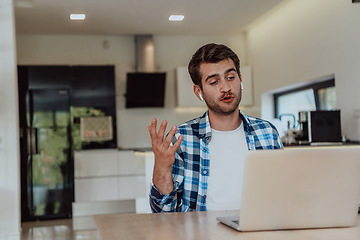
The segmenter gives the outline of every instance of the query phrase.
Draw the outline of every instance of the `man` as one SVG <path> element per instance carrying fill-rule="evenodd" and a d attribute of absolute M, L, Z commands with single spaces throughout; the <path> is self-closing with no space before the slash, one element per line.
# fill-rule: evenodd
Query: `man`
<path fill-rule="evenodd" d="M 163 120 L 157 132 L 157 120 L 153 119 L 148 129 L 150 134 L 155 159 L 153 177 L 153 184 L 150 194 L 150 204 L 153 212 L 196 211 L 236 209 L 240 205 L 243 166 L 245 155 L 248 150 L 267 149 L 278 149 L 283 148 L 277 131 L 273 125 L 266 121 L 244 115 L 238 110 L 242 95 L 242 81 L 240 71 L 240 61 L 235 53 L 228 47 L 212 43 L 203 46 L 194 54 L 189 64 L 188 69 L 194 85 L 193 89 L 196 96 L 207 105 L 208 111 L 202 116 L 178 126 L 173 126 L 165 138 L 165 133 L 167 122 Z"/>

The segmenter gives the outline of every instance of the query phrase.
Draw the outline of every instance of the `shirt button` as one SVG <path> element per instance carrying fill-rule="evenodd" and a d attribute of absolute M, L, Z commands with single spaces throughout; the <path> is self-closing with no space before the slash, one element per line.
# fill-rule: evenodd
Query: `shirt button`
<path fill-rule="evenodd" d="M 205 171 L 204 169 L 203 174 L 206 175 L 207 173 L 206 169 Z"/>

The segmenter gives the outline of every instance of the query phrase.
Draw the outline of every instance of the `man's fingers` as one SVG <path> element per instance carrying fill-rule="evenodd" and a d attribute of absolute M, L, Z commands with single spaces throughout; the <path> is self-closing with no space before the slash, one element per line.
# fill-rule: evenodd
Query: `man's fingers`
<path fill-rule="evenodd" d="M 157 119 L 155 118 L 154 117 L 151 123 L 148 127 L 148 132 L 149 130 L 151 140 L 152 142 L 154 141 L 156 137 L 156 133 Z"/>
<path fill-rule="evenodd" d="M 168 148 L 169 147 L 177 128 L 176 126 L 173 126 L 170 130 L 164 141 L 165 148 L 166 147 Z"/>
<path fill-rule="evenodd" d="M 154 149 L 154 147 L 160 151 L 176 151 L 177 149 L 180 145 L 183 139 L 183 137 L 181 134 L 180 136 L 175 143 L 171 146 L 171 143 L 177 129 L 177 126 L 173 126 L 170 130 L 167 136 L 164 139 L 166 129 L 168 122 L 165 120 L 162 121 L 160 125 L 158 132 L 157 129 L 157 119 L 155 118 L 154 117 L 151 123 L 148 127 L 148 129 L 152 143 L 153 147 Z"/>
<path fill-rule="evenodd" d="M 173 147 L 175 151 L 179 148 L 184 137 L 182 136 L 184 135 L 180 135 L 176 142 L 173 144 Z"/>
<path fill-rule="evenodd" d="M 172 153 L 175 153 L 180 146 L 184 137 L 182 136 L 184 135 L 179 135 L 178 139 L 175 141 L 173 145 L 170 145 L 175 134 L 177 129 L 177 126 L 173 126 L 170 131 L 164 142 L 164 146 L 167 150 L 168 151 Z"/>
<path fill-rule="evenodd" d="M 157 135 L 159 139 L 160 138 L 163 139 L 165 134 L 166 126 L 167 128 L 167 121 L 165 120 L 163 120 L 160 125 L 159 130 Z"/>

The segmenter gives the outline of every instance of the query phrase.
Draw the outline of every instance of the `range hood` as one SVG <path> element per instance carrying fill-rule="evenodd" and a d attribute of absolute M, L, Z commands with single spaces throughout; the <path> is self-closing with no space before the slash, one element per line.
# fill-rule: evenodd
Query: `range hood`
<path fill-rule="evenodd" d="M 135 35 L 135 66 L 136 72 L 155 72 L 155 64 L 154 49 L 153 36 L 151 35 Z"/>
<path fill-rule="evenodd" d="M 127 73 L 126 92 L 126 99 L 125 108 L 161 107 L 164 107 L 165 94 L 166 72 L 156 72 L 155 67 L 153 35 L 135 35 L 135 72 L 131 73 Z"/>

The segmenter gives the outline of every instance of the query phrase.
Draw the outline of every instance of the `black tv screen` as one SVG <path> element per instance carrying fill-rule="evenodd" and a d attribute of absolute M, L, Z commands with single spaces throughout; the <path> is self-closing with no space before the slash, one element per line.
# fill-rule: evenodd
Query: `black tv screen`
<path fill-rule="evenodd" d="M 164 107 L 165 87 L 166 73 L 147 73 L 138 72 L 134 73 L 127 73 L 126 90 L 126 108 Z"/>

